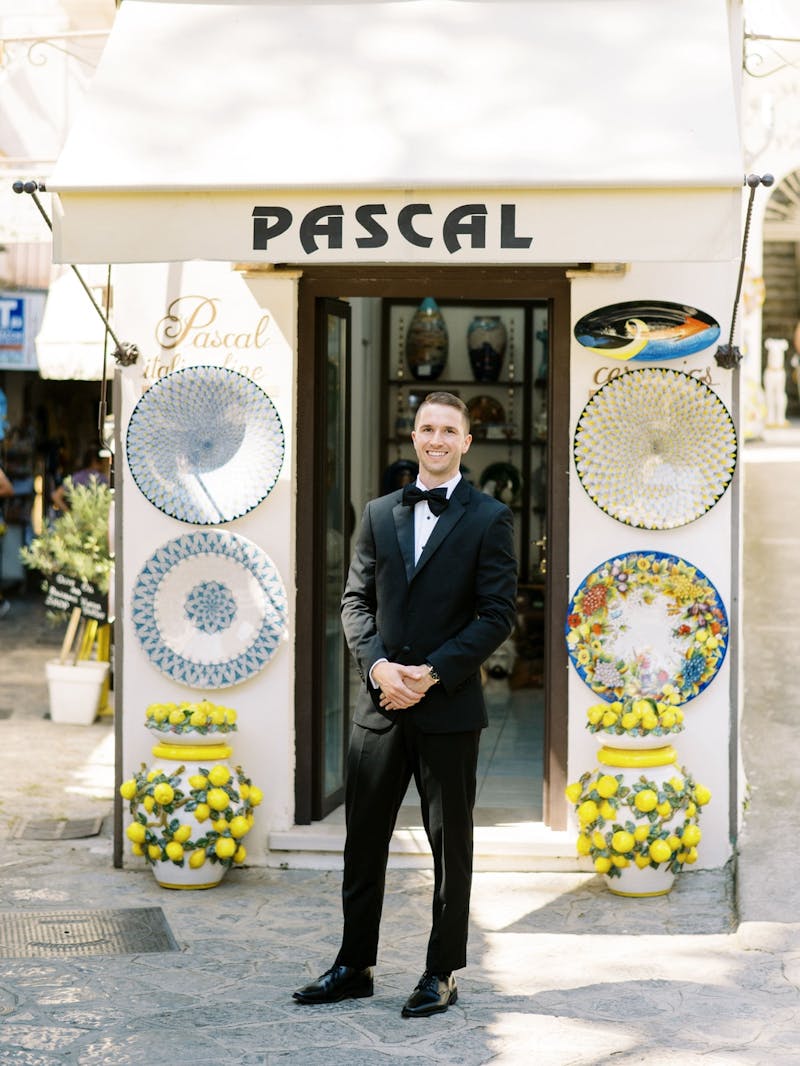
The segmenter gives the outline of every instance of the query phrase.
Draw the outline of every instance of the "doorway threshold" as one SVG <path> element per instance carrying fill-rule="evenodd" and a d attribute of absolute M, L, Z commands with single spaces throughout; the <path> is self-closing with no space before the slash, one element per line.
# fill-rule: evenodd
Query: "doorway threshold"
<path fill-rule="evenodd" d="M 475 808 L 474 870 L 484 872 L 587 872 L 591 868 L 575 854 L 574 833 L 550 830 L 543 822 L 530 820 L 526 810 Z M 266 866 L 284 868 L 341 869 L 345 838 L 344 809 L 339 808 L 322 821 L 269 834 Z M 429 869 L 431 864 L 431 855 L 417 806 L 403 805 L 390 846 L 389 869 Z"/>

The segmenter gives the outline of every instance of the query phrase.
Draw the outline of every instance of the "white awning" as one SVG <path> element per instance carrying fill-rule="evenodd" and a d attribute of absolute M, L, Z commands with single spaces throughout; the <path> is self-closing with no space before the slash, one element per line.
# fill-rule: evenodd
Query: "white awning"
<path fill-rule="evenodd" d="M 530 245 L 509 255 L 486 239 L 484 253 L 457 260 L 530 262 L 628 258 L 729 258 L 736 254 L 742 170 L 733 72 L 737 46 L 731 42 L 726 0 L 602 0 L 520 0 L 513 2 L 410 0 L 403 2 L 185 3 L 128 0 L 122 5 L 90 92 L 47 187 L 57 192 L 55 247 L 57 261 L 161 261 L 194 258 L 271 261 L 302 260 L 312 255 L 290 232 L 265 249 L 253 248 L 253 209 L 284 206 L 290 213 L 342 205 L 344 238 L 312 253 L 316 261 L 384 261 L 401 256 L 409 261 L 451 262 L 432 197 L 439 196 L 444 213 L 469 204 L 514 204 L 516 233 L 533 235 Z M 370 233 L 350 218 L 359 207 L 378 203 L 387 209 L 372 216 L 393 233 L 395 215 L 404 205 L 431 205 L 433 230 L 420 224 L 416 232 L 432 241 L 369 246 Z"/>
<path fill-rule="evenodd" d="M 35 340 L 39 374 L 43 379 L 101 380 L 103 373 L 103 360 L 105 337 L 105 327 L 73 271 L 68 270 L 51 283 L 45 303 L 41 326 Z M 81 267 L 81 273 L 101 307 L 105 306 L 104 293 L 107 277 L 105 269 Z M 112 356 L 115 345 L 109 336 L 106 376 L 111 378 L 116 364 Z"/>

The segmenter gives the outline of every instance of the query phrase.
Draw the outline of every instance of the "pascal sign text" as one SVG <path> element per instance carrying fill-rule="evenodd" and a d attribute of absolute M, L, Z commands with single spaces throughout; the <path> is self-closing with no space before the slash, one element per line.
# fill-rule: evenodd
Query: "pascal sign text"
<path fill-rule="evenodd" d="M 408 203 L 392 209 L 382 202 L 360 204 L 346 209 L 342 203 L 319 205 L 301 213 L 284 205 L 255 206 L 252 211 L 252 251 L 267 251 L 286 234 L 298 241 L 305 255 L 312 256 L 318 252 L 342 251 L 348 253 L 381 249 L 399 240 L 410 248 L 428 249 L 434 246 L 442 246 L 449 255 L 494 247 L 504 251 L 529 249 L 534 238 L 518 232 L 515 203 L 503 203 L 490 208 L 484 202 L 459 204 L 444 212 L 427 202 Z"/>

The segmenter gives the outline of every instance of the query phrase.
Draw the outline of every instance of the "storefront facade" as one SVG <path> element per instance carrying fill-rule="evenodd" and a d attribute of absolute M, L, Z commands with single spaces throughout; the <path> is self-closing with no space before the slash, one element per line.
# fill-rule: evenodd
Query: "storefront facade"
<path fill-rule="evenodd" d="M 747 10 L 748 37 L 745 42 L 743 87 L 744 145 L 748 168 L 758 173 L 771 173 L 775 184 L 755 199 L 750 229 L 748 261 L 743 298 L 743 349 L 745 356 L 745 433 L 760 438 L 765 427 L 776 428 L 787 417 L 796 417 L 800 408 L 800 374 L 798 364 L 800 292 L 797 267 L 800 230 L 796 196 L 800 181 L 800 149 L 794 105 L 800 86 L 796 60 L 800 52 L 793 4 L 780 3 L 767 9 L 752 3 Z M 770 404 L 766 403 L 765 386 L 769 380 Z M 770 363 L 769 348 L 774 349 Z"/>
<path fill-rule="evenodd" d="M 500 717 L 486 735 L 500 762 L 485 765 L 486 803 L 479 801 L 478 858 L 507 868 L 570 863 L 574 830 L 563 787 L 595 762 L 596 742 L 584 729 L 587 706 L 597 700 L 564 638 L 570 607 L 586 575 L 625 552 L 675 554 L 708 576 L 726 608 L 730 637 L 726 659 L 686 708 L 693 725 L 679 741 L 679 757 L 701 775 L 715 796 L 701 864 L 718 866 L 728 859 L 736 826 L 738 526 L 737 480 L 697 519 L 662 530 L 620 520 L 594 504 L 573 461 L 575 429 L 590 397 L 634 367 L 587 344 L 575 326 L 604 308 L 655 303 L 695 310 L 726 332 L 738 268 L 741 182 L 732 58 L 735 54 L 736 6 L 711 2 L 703 12 L 705 45 L 663 70 L 693 100 L 693 124 L 649 64 L 639 61 L 593 98 L 593 77 L 620 65 L 619 38 L 607 35 L 608 7 L 577 28 L 565 4 L 166 4 L 125 0 L 83 121 L 77 125 L 53 178 L 56 260 L 114 264 L 115 330 L 142 350 L 137 363 L 118 372 L 115 401 L 117 514 L 116 681 L 119 776 L 150 759 L 142 715 L 148 703 L 207 697 L 239 711 L 235 754 L 266 793 L 249 850 L 253 862 L 332 862 L 341 843 L 340 803 L 351 686 L 337 609 L 357 516 L 411 452 L 407 426 L 422 393 L 449 388 L 473 405 L 477 427 L 466 474 L 491 492 L 499 467 L 520 477 L 510 488 L 520 563 L 520 614 L 513 664 L 489 696 Z M 280 424 L 281 456 L 269 485 L 246 511 L 222 506 L 203 520 L 145 478 L 136 437 L 155 385 L 202 366 L 236 372 L 267 394 Z M 143 575 L 167 548 L 186 561 L 209 531 L 242 538 L 267 556 L 286 598 L 267 657 L 235 674 L 188 669 L 155 611 L 142 613 Z M 204 111 L 187 92 L 221 35 L 246 72 L 268 69 L 263 99 L 241 128 L 212 128 L 209 144 L 163 136 Z M 447 364 L 427 373 L 409 363 L 406 345 L 417 306 L 432 297 L 448 326 Z M 669 367 L 713 391 L 736 419 L 736 378 L 714 362 L 716 330 Z M 675 4 L 653 5 L 645 20 L 625 1 L 613 5 L 629 59 L 652 36 L 676 34 Z M 467 337 L 473 321 L 500 317 L 506 333 L 504 363 L 496 379 L 482 377 L 469 362 Z M 154 52 L 173 55 L 177 87 L 158 130 L 149 122 L 147 64 Z M 219 113 L 240 116 L 260 97 L 242 71 L 220 90 Z M 504 43 L 505 87 L 475 87 L 472 60 Z M 553 96 L 553 50 L 571 44 L 585 59 Z M 286 93 L 288 72 L 313 68 L 331 46 L 316 88 Z M 413 822 L 397 846 L 415 854 Z M 610 106 L 625 133 L 609 141 Z M 101 131 L 108 134 L 102 159 L 90 148 Z M 367 106 L 377 85 L 387 112 Z M 433 136 L 426 132 L 425 113 L 440 117 Z M 180 44 L 192 19 L 192 49 Z M 167 432 L 161 460 L 172 462 Z M 512 821 L 513 839 L 497 828 Z M 225 110 L 231 92 L 239 110 Z"/>

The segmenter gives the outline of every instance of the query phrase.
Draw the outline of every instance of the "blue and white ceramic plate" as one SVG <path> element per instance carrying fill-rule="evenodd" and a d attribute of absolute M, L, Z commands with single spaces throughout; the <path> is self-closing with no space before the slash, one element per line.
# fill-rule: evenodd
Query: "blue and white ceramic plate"
<path fill-rule="evenodd" d="M 157 508 L 175 519 L 199 525 L 222 524 L 246 514 L 266 498 L 276 483 L 283 463 L 285 441 L 281 420 L 269 396 L 247 376 L 220 366 L 199 365 L 178 370 L 160 379 L 143 394 L 133 411 L 127 433 L 127 456 L 132 475 L 142 493 Z"/>
<path fill-rule="evenodd" d="M 579 419 L 574 438 L 574 458 L 579 478 L 593 502 L 610 516 L 628 525 L 653 530 L 668 530 L 693 522 L 712 508 L 725 492 L 732 479 L 737 459 L 737 440 L 733 420 L 717 393 L 691 375 L 666 368 L 643 368 L 623 373 L 599 389 L 589 400 Z"/>
<path fill-rule="evenodd" d="M 133 626 L 141 646 L 154 666 L 172 679 L 195 689 L 221 689 L 242 682 L 262 669 L 275 652 L 287 629 L 287 604 L 285 590 L 274 564 L 258 546 L 241 536 L 222 530 L 199 530 L 168 541 L 147 560 L 135 583 L 131 605 Z"/>

